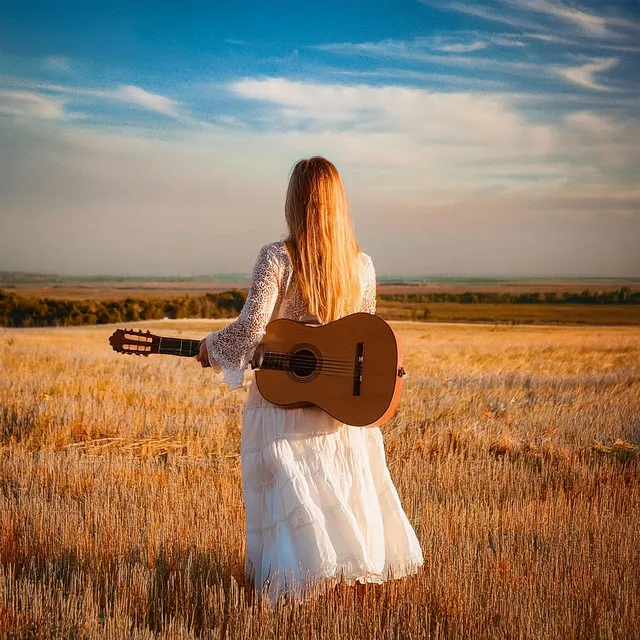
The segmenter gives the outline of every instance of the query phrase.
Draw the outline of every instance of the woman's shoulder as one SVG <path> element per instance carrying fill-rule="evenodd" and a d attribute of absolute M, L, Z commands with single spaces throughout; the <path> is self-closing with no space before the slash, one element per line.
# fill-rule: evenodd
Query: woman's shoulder
<path fill-rule="evenodd" d="M 262 246 L 260 252 L 274 258 L 279 259 L 290 259 L 289 253 L 284 240 L 277 240 L 266 244 Z"/>
<path fill-rule="evenodd" d="M 284 240 L 276 240 L 262 245 L 258 253 L 257 264 L 260 264 L 262 268 L 267 268 L 273 271 L 277 271 L 280 275 L 289 273 L 292 267 L 292 263 Z"/>
<path fill-rule="evenodd" d="M 371 256 L 363 251 L 361 251 L 359 256 L 362 264 L 366 267 L 371 268 L 373 267 L 373 260 Z"/>

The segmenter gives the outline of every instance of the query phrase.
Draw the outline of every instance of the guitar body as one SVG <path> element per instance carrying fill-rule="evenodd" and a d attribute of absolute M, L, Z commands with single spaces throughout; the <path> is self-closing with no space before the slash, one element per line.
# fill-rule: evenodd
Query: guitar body
<path fill-rule="evenodd" d="M 314 326 L 287 319 L 278 319 L 268 324 L 266 332 L 254 355 L 255 381 L 262 396 L 271 403 L 288 408 L 315 405 L 345 424 L 357 426 L 377 426 L 389 419 L 396 409 L 401 391 L 403 374 L 401 346 L 390 326 L 378 316 L 367 313 L 354 313 L 325 325 Z"/>

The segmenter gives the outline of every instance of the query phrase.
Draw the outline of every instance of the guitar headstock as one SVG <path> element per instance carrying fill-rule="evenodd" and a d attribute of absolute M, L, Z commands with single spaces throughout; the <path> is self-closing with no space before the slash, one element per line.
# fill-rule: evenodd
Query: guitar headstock
<path fill-rule="evenodd" d="M 117 329 L 109 338 L 109 342 L 114 350 L 120 353 L 140 355 L 147 356 L 151 353 L 159 353 L 160 337 L 152 334 L 148 330 L 144 332 L 140 330 Z"/>

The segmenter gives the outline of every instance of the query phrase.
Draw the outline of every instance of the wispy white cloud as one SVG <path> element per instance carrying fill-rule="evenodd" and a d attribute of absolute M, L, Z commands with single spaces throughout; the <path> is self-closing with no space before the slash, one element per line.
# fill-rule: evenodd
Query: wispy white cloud
<path fill-rule="evenodd" d="M 556 68 L 556 71 L 567 80 L 579 86 L 600 91 L 611 91 L 610 87 L 600 83 L 596 78 L 596 74 L 606 71 L 616 66 L 619 61 L 618 57 L 609 58 L 595 59 L 582 65 L 563 68 Z"/>
<path fill-rule="evenodd" d="M 631 53 L 636 53 L 640 52 L 640 47 L 629 44 L 620 44 L 619 42 L 608 40 L 597 41 L 591 40 L 587 42 L 578 36 L 570 37 L 564 34 L 536 33 L 530 32 L 519 35 L 523 40 L 534 41 L 539 41 L 572 48 L 578 47 L 583 49 L 587 46 L 602 50 L 617 51 Z"/>
<path fill-rule="evenodd" d="M 100 89 L 90 89 L 57 84 L 27 81 L 20 79 L 14 79 L 13 83 L 20 83 L 40 91 L 64 95 L 66 102 L 71 102 L 76 97 L 90 98 L 112 102 L 117 102 L 133 106 L 148 111 L 161 114 L 176 119 L 187 119 L 182 115 L 180 102 L 166 96 L 150 92 L 134 85 L 121 85 L 116 88 Z"/>
<path fill-rule="evenodd" d="M 510 48 L 523 48 L 527 46 L 523 41 L 520 35 L 508 34 L 499 35 L 493 34 L 488 34 L 484 37 L 486 37 L 488 41 L 495 45 Z"/>
<path fill-rule="evenodd" d="M 426 42 L 422 37 L 407 41 L 388 39 L 376 42 L 366 42 L 356 43 L 344 42 L 323 44 L 314 46 L 315 49 L 343 56 L 362 56 L 400 60 L 413 63 L 421 63 L 461 68 L 471 70 L 477 73 L 481 71 L 515 73 L 520 74 L 525 73 L 540 76 L 546 72 L 541 64 L 524 60 L 509 59 L 485 56 L 463 55 L 455 53 L 446 54 L 438 51 L 438 46 L 431 41 Z"/>
<path fill-rule="evenodd" d="M 580 31 L 588 35 L 596 37 L 613 38 L 619 37 L 624 31 L 640 31 L 640 22 L 632 19 L 609 15 L 601 15 L 566 3 L 561 0 L 504 0 L 515 7 L 545 15 L 552 16 L 576 27 Z"/>
<path fill-rule="evenodd" d="M 509 15 L 503 11 L 496 10 L 496 8 L 490 5 L 479 5 L 469 2 L 443 2 L 440 0 L 419 0 L 424 4 L 438 9 L 460 13 L 489 21 L 501 23 L 518 29 L 535 30 L 539 28 L 538 24 L 534 21 L 528 20 L 516 15 Z"/>
<path fill-rule="evenodd" d="M 117 100 L 174 118 L 179 117 L 179 102 L 170 98 L 158 94 L 152 93 L 133 85 L 122 85 L 116 91 L 103 92 L 103 95 L 109 96 Z"/>
<path fill-rule="evenodd" d="M 0 114 L 15 116 L 30 117 L 48 120 L 54 120 L 63 117 L 64 113 L 64 101 L 48 97 L 32 91 L 0 91 Z"/>
<path fill-rule="evenodd" d="M 456 2 L 443 2 L 439 0 L 420 0 L 425 4 L 446 11 L 453 11 L 485 20 L 535 32 L 540 31 L 547 32 L 550 18 L 560 29 L 562 25 L 573 27 L 577 33 L 590 37 L 616 39 L 622 37 L 630 31 L 640 31 L 640 23 L 632 19 L 595 13 L 574 5 L 569 5 L 561 0 L 499 0 L 479 6 L 472 3 Z"/>
<path fill-rule="evenodd" d="M 493 35 L 480 32 L 461 32 L 465 36 L 474 33 L 473 39 L 444 36 L 406 40 L 387 39 L 375 42 L 341 42 L 318 45 L 314 48 L 344 57 L 360 56 L 406 62 L 409 69 L 398 69 L 398 78 L 401 72 L 417 72 L 417 65 L 430 65 L 432 73 L 440 67 L 451 67 L 459 70 L 458 75 L 460 86 L 471 86 L 470 79 L 480 80 L 485 77 L 494 81 L 499 80 L 505 85 L 526 76 L 532 80 L 547 81 L 562 78 L 577 86 L 603 92 L 611 92 L 613 87 L 597 76 L 614 68 L 624 59 L 622 52 L 633 53 L 640 48 L 612 43 L 589 43 L 590 56 L 576 56 L 574 47 L 584 47 L 584 40 L 554 34 L 526 32 L 517 38 L 514 34 Z M 524 50 L 526 43 L 538 40 L 558 45 L 542 60 L 538 53 L 531 54 Z M 616 90 L 624 92 L 635 92 L 635 87 L 629 78 L 619 78 L 615 85 Z M 488 50 L 492 45 L 523 49 L 522 55 L 516 50 L 508 55 Z M 553 60 L 554 55 L 558 58 L 571 59 L 573 63 L 562 65 Z M 615 55 L 598 57 L 599 50 L 604 49 Z M 483 55 L 474 53 L 483 49 Z M 582 64 L 575 64 L 576 58 Z"/>
<path fill-rule="evenodd" d="M 487 46 L 487 42 L 475 41 L 467 44 L 463 43 L 457 43 L 436 45 L 434 48 L 439 51 L 454 53 L 468 53 L 479 50 L 485 49 Z"/>
<path fill-rule="evenodd" d="M 462 54 L 484 50 L 492 45 L 510 47 L 524 47 L 524 43 L 508 37 L 495 36 L 488 34 L 476 36 L 466 40 L 461 37 L 448 37 L 440 36 L 432 38 L 419 37 L 409 40 L 386 39 L 374 42 L 341 42 L 313 45 L 315 49 L 339 55 L 357 55 L 398 59 L 417 62 L 434 63 L 440 63 L 450 65 L 474 65 L 478 60 L 477 56 L 443 55 L 441 53 Z"/>
<path fill-rule="evenodd" d="M 333 76 L 339 76 L 344 78 L 377 79 L 393 80 L 398 81 L 425 82 L 438 85 L 443 84 L 454 85 L 459 92 L 471 88 L 484 91 L 500 89 L 506 89 L 505 81 L 443 73 L 433 73 L 395 67 L 379 67 L 374 71 L 361 71 L 349 69 L 328 67 L 323 73 Z"/>
<path fill-rule="evenodd" d="M 517 8 L 558 18 L 563 21 L 577 27 L 580 30 L 590 35 L 597 36 L 609 36 L 613 34 L 609 30 L 607 18 L 573 7 L 569 7 L 560 0 L 555 0 L 551 2 L 548 0 L 506 0 L 507 4 Z"/>

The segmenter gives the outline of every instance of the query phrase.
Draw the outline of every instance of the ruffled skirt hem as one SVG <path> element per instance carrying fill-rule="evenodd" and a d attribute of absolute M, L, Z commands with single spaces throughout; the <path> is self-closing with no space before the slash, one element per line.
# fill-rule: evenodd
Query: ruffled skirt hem
<path fill-rule="evenodd" d="M 280 601 L 303 600 L 320 597 L 335 586 L 340 584 L 352 587 L 357 583 L 362 584 L 380 584 L 417 574 L 424 563 L 421 557 L 416 559 L 406 559 L 379 572 L 367 570 L 356 558 L 346 560 L 336 563 L 327 563 L 321 566 L 319 570 L 303 580 L 287 579 L 286 572 L 284 576 L 284 583 L 280 580 L 280 576 L 277 571 L 263 581 L 260 587 L 256 587 L 267 600 L 274 606 Z M 249 581 L 254 584 L 254 577 L 252 572 L 247 572 L 246 576 Z"/>

